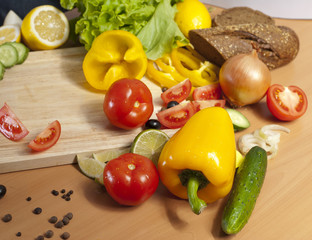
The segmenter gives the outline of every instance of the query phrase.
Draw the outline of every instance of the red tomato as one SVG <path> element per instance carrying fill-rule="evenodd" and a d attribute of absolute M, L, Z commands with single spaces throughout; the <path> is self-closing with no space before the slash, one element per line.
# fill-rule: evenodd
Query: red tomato
<path fill-rule="evenodd" d="M 192 87 L 191 81 L 188 79 L 187 79 L 170 88 L 161 94 L 161 97 L 165 104 L 167 105 L 169 102 L 174 101 L 178 102 L 179 103 L 185 100 L 189 95 L 191 91 Z"/>
<path fill-rule="evenodd" d="M 280 120 L 285 121 L 291 121 L 296 119 L 302 116 L 307 110 L 308 102 L 306 95 L 299 87 L 293 86 L 285 87 L 279 84 L 275 84 L 270 86 L 267 92 L 267 105 L 270 111 L 274 116 Z"/>
<path fill-rule="evenodd" d="M 212 84 L 200 87 L 195 88 L 192 95 L 194 101 L 195 100 L 203 100 L 216 99 L 220 99 L 221 97 L 222 91 L 219 83 L 214 83 L 216 84 Z"/>
<path fill-rule="evenodd" d="M 61 126 L 59 122 L 59 121 L 56 120 L 53 122 L 45 129 L 33 140 L 29 143 L 29 145 L 27 146 L 36 151 L 42 151 L 47 149 L 50 148 L 55 145 L 59 138 L 61 133 Z"/>
<path fill-rule="evenodd" d="M 104 184 L 107 191 L 112 198 L 120 204 L 125 205 L 131 206 L 138 205 L 142 203 L 151 197 L 156 190 L 158 186 L 159 181 L 159 177 L 158 172 L 155 166 L 151 160 L 144 156 L 132 153 L 126 153 L 108 162 L 104 169 L 103 178 Z"/>
<path fill-rule="evenodd" d="M 113 125 L 123 129 L 134 129 L 143 126 L 153 113 L 153 102 L 152 95 L 149 89 L 142 81 L 135 79 L 120 79 L 112 84 L 105 96 L 103 107 L 105 113 L 108 119 Z"/>
<path fill-rule="evenodd" d="M 215 106 L 224 108 L 225 104 L 226 104 L 226 100 L 220 99 L 214 100 L 216 99 L 213 99 L 209 100 L 200 100 L 194 101 L 192 102 L 197 113 L 200 109 L 201 110 L 208 107 L 213 107 Z"/>
<path fill-rule="evenodd" d="M 6 137 L 11 140 L 16 141 L 17 141 L 25 137 L 29 132 L 27 129 L 18 118 L 11 109 L 5 102 L 4 105 L 0 110 L 0 132 Z"/>
<path fill-rule="evenodd" d="M 189 102 L 181 103 L 180 104 L 165 110 L 158 112 L 156 115 L 160 123 L 164 126 L 171 129 L 175 128 L 179 128 L 183 126 L 195 113 L 196 111 L 192 103 L 188 101 Z"/>

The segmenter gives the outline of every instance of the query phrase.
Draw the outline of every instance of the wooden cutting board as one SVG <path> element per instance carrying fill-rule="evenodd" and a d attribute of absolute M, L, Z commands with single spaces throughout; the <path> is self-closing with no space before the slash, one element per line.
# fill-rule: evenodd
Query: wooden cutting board
<path fill-rule="evenodd" d="M 86 52 L 83 47 L 77 47 L 55 50 L 31 52 L 25 62 L 21 65 L 17 65 L 5 72 L 4 78 L 0 83 L 0 107 L 6 102 L 29 130 L 29 134 L 19 142 L 10 141 L 0 134 L 0 173 L 74 163 L 76 153 L 93 152 L 102 150 L 129 146 L 134 138 L 141 129 L 126 131 L 115 128 L 108 121 L 103 111 L 104 93 L 94 89 L 86 82 L 82 69 L 82 62 Z M 33 153 L 27 145 L 33 139 L 54 120 L 60 120 L 62 131 L 59 142 L 49 150 L 38 153 Z M 148 86 L 154 97 L 155 112 L 159 111 L 161 103 L 160 95 L 161 89 L 146 78 L 142 79 Z"/>

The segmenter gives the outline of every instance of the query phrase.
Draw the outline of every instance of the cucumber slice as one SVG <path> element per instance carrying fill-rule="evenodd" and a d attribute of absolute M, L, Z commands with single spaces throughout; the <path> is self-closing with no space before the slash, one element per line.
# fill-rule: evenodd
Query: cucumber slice
<path fill-rule="evenodd" d="M 17 63 L 18 59 L 18 53 L 16 49 L 12 45 L 5 43 L 1 45 L 0 46 L 0 62 L 5 66 L 3 67 L 7 68 L 14 66 Z"/>
<path fill-rule="evenodd" d="M 18 56 L 18 60 L 16 64 L 20 64 L 23 63 L 26 59 L 28 55 L 29 51 L 29 50 L 23 43 L 13 42 L 9 42 L 11 43 L 6 43 L 12 45 L 17 50 Z"/>
<path fill-rule="evenodd" d="M 1 62 L 0 63 L 0 80 L 2 80 L 4 75 L 5 69 L 5 68 Z"/>
<path fill-rule="evenodd" d="M 238 111 L 234 109 L 226 108 L 226 110 L 228 113 L 232 121 L 235 133 L 237 131 L 243 130 L 249 127 L 250 126 L 250 122 L 249 121 L 243 114 Z"/>

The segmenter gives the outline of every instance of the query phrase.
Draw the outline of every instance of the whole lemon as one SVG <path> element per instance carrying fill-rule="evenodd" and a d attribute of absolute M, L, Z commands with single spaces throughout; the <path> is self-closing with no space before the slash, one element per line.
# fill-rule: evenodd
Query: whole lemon
<path fill-rule="evenodd" d="M 193 29 L 210 28 L 211 26 L 211 18 L 209 13 L 208 10 L 205 5 L 198 0 L 185 0 L 182 2 L 177 3 L 177 9 L 178 11 L 175 16 L 175 21 L 183 34 L 188 38 L 188 32 Z"/>

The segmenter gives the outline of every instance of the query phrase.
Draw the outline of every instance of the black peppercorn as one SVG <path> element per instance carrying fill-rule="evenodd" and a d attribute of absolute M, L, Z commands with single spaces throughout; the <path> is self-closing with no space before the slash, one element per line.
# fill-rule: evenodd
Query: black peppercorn
<path fill-rule="evenodd" d="M 37 215 L 42 213 L 42 209 L 39 207 L 38 207 L 34 209 L 33 212 L 33 213 Z"/>
<path fill-rule="evenodd" d="M 54 196 L 58 196 L 59 194 L 60 193 L 56 190 L 52 190 L 51 192 Z"/>
<path fill-rule="evenodd" d="M 2 219 L 3 222 L 10 222 L 12 219 L 12 215 L 10 214 L 6 214 Z"/>
<path fill-rule="evenodd" d="M 66 214 L 65 217 L 67 217 L 70 221 L 73 217 L 73 214 L 70 212 Z"/>
<path fill-rule="evenodd" d="M 6 192 L 6 187 L 4 185 L 0 185 L 0 199 L 5 196 Z"/>
<path fill-rule="evenodd" d="M 64 225 L 65 224 L 61 221 L 58 221 L 54 226 L 57 228 L 62 228 Z"/>
<path fill-rule="evenodd" d="M 52 238 L 54 234 L 52 230 L 48 230 L 44 235 L 44 237 L 48 238 Z"/>
<path fill-rule="evenodd" d="M 70 236 L 71 235 L 67 232 L 64 232 L 61 236 L 62 239 L 68 239 Z"/>
<path fill-rule="evenodd" d="M 55 223 L 57 222 L 58 218 L 56 216 L 52 216 L 49 220 L 49 222 L 54 224 Z"/>
<path fill-rule="evenodd" d="M 18 237 L 20 237 L 22 235 L 21 232 L 17 232 L 16 235 Z"/>
<path fill-rule="evenodd" d="M 26 199 L 27 201 L 31 201 L 33 199 L 31 197 L 27 197 Z"/>

